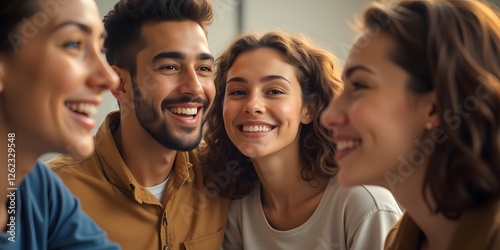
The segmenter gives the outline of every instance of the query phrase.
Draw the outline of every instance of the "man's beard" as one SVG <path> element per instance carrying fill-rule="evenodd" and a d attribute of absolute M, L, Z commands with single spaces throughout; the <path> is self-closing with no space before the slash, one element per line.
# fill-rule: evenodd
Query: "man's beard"
<path fill-rule="evenodd" d="M 153 105 L 148 104 L 144 99 L 141 94 L 134 79 L 132 82 L 135 112 L 137 119 L 141 126 L 159 143 L 165 147 L 173 150 L 186 151 L 192 150 L 198 146 L 202 137 L 202 130 L 205 120 L 202 120 L 200 127 L 190 128 L 180 128 L 186 133 L 176 135 L 171 126 L 170 127 L 164 113 L 168 112 L 167 107 L 174 104 L 191 103 L 199 103 L 203 105 L 203 110 L 205 113 L 209 105 L 207 100 L 200 97 L 193 98 L 186 95 L 176 99 L 164 99 L 161 104 L 161 114 L 156 113 Z M 193 135 L 196 129 L 199 129 L 197 136 Z"/>

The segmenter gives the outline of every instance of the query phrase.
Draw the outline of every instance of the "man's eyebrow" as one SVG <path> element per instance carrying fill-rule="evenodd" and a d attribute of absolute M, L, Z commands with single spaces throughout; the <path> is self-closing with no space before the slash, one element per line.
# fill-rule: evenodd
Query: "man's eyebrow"
<path fill-rule="evenodd" d="M 212 55 L 208 53 L 201 53 L 197 56 L 197 60 L 209 60 L 213 61 L 215 60 L 213 55 Z"/>
<path fill-rule="evenodd" d="M 183 60 L 187 57 L 186 56 L 184 53 L 176 51 L 172 51 L 168 52 L 162 52 L 154 56 L 151 61 L 153 63 L 161 59 L 169 58 L 172 59 L 178 59 Z M 199 60 L 206 60 L 215 61 L 214 56 L 208 53 L 200 53 L 197 57 L 196 59 Z"/>
<path fill-rule="evenodd" d="M 186 56 L 182 53 L 180 52 L 175 51 L 171 52 L 162 52 L 154 56 L 151 61 L 153 63 L 159 60 L 167 58 L 176 59 L 185 59 Z"/>

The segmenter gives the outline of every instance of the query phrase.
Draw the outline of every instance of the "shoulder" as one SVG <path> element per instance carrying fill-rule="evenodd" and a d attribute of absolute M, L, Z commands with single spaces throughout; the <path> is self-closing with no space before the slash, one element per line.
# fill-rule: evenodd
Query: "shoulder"
<path fill-rule="evenodd" d="M 87 161 L 91 160 L 95 153 L 89 157 L 82 159 L 77 159 L 70 156 L 61 154 L 45 162 L 46 165 L 51 168 L 54 172 L 60 176 L 64 173 L 73 171 L 74 169 L 75 168 L 83 164 Z"/>
<path fill-rule="evenodd" d="M 334 192 L 338 203 L 343 203 L 345 207 L 352 211 L 353 210 L 363 210 L 384 211 L 395 212 L 401 215 L 401 211 L 399 206 L 392 194 L 386 189 L 382 187 L 365 185 L 360 186 L 346 187 L 339 185 L 335 178 L 330 185 L 335 189 Z"/>
<path fill-rule="evenodd" d="M 363 186 L 345 187 L 338 184 L 335 179 L 332 179 L 328 187 L 330 190 L 326 194 L 329 198 L 330 213 L 334 213 L 342 216 L 344 222 L 349 228 L 354 229 L 359 228 L 362 224 L 367 225 L 374 225 L 377 223 L 392 224 L 400 218 L 402 214 L 400 207 L 390 192 L 385 188 L 374 186 Z"/>
<path fill-rule="evenodd" d="M 30 199 L 35 199 L 39 202 L 52 203 L 59 204 L 58 201 L 71 199 L 72 197 L 69 192 L 65 186 L 61 181 L 47 166 L 38 161 L 34 168 L 26 178 L 21 185 L 22 192 L 29 193 L 33 197 Z M 70 203 L 66 204 L 70 206 Z"/>
<path fill-rule="evenodd" d="M 63 185 L 57 176 L 52 172 L 48 166 L 41 162 L 37 162 L 32 171 L 28 174 L 23 182 L 26 185 L 35 187 L 36 192 L 41 191 L 47 188 L 54 188 L 54 187 L 58 188 Z"/>

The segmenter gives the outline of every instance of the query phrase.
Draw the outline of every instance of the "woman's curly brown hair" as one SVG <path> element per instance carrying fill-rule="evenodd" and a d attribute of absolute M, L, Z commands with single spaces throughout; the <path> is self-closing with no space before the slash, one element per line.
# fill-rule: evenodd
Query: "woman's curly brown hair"
<path fill-rule="evenodd" d="M 211 109 L 207 115 L 207 122 L 204 135 L 205 144 L 200 151 L 200 158 L 202 165 L 209 169 L 209 173 L 205 178 L 205 184 L 222 195 L 233 199 L 240 198 L 250 193 L 257 176 L 250 159 L 239 152 L 236 146 L 230 141 L 223 124 L 223 107 L 227 77 L 227 73 L 238 56 L 242 53 L 262 48 L 270 48 L 278 51 L 286 62 L 295 67 L 297 78 L 301 86 L 302 96 L 302 102 L 311 104 L 316 110 L 313 122 L 301 126 L 300 137 L 300 158 L 302 166 L 302 178 L 307 181 L 312 180 L 315 173 L 333 177 L 337 172 L 337 167 L 333 159 L 334 151 L 334 143 L 329 134 L 328 130 L 320 125 L 320 115 L 333 97 L 341 91 L 343 85 L 340 79 L 340 70 L 337 59 L 329 52 L 313 44 L 310 39 L 303 35 L 295 35 L 277 31 L 267 33 L 263 35 L 251 34 L 242 36 L 232 43 L 229 47 L 216 61 L 215 83 L 217 92 Z"/>

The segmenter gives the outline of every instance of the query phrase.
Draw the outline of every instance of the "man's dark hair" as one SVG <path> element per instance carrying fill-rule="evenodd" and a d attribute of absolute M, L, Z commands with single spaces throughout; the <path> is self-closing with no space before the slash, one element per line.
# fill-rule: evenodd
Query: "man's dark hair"
<path fill-rule="evenodd" d="M 211 23 L 213 18 L 213 12 L 211 4 L 208 0 L 120 0 L 108 14 L 104 18 L 104 25 L 108 34 L 104 45 L 107 50 L 106 57 L 109 64 L 116 65 L 129 71 L 133 78 L 136 73 L 136 65 L 135 58 L 138 52 L 146 46 L 145 42 L 141 37 L 141 27 L 145 22 L 166 21 L 193 21 L 199 24 L 206 34 L 206 26 Z"/>

